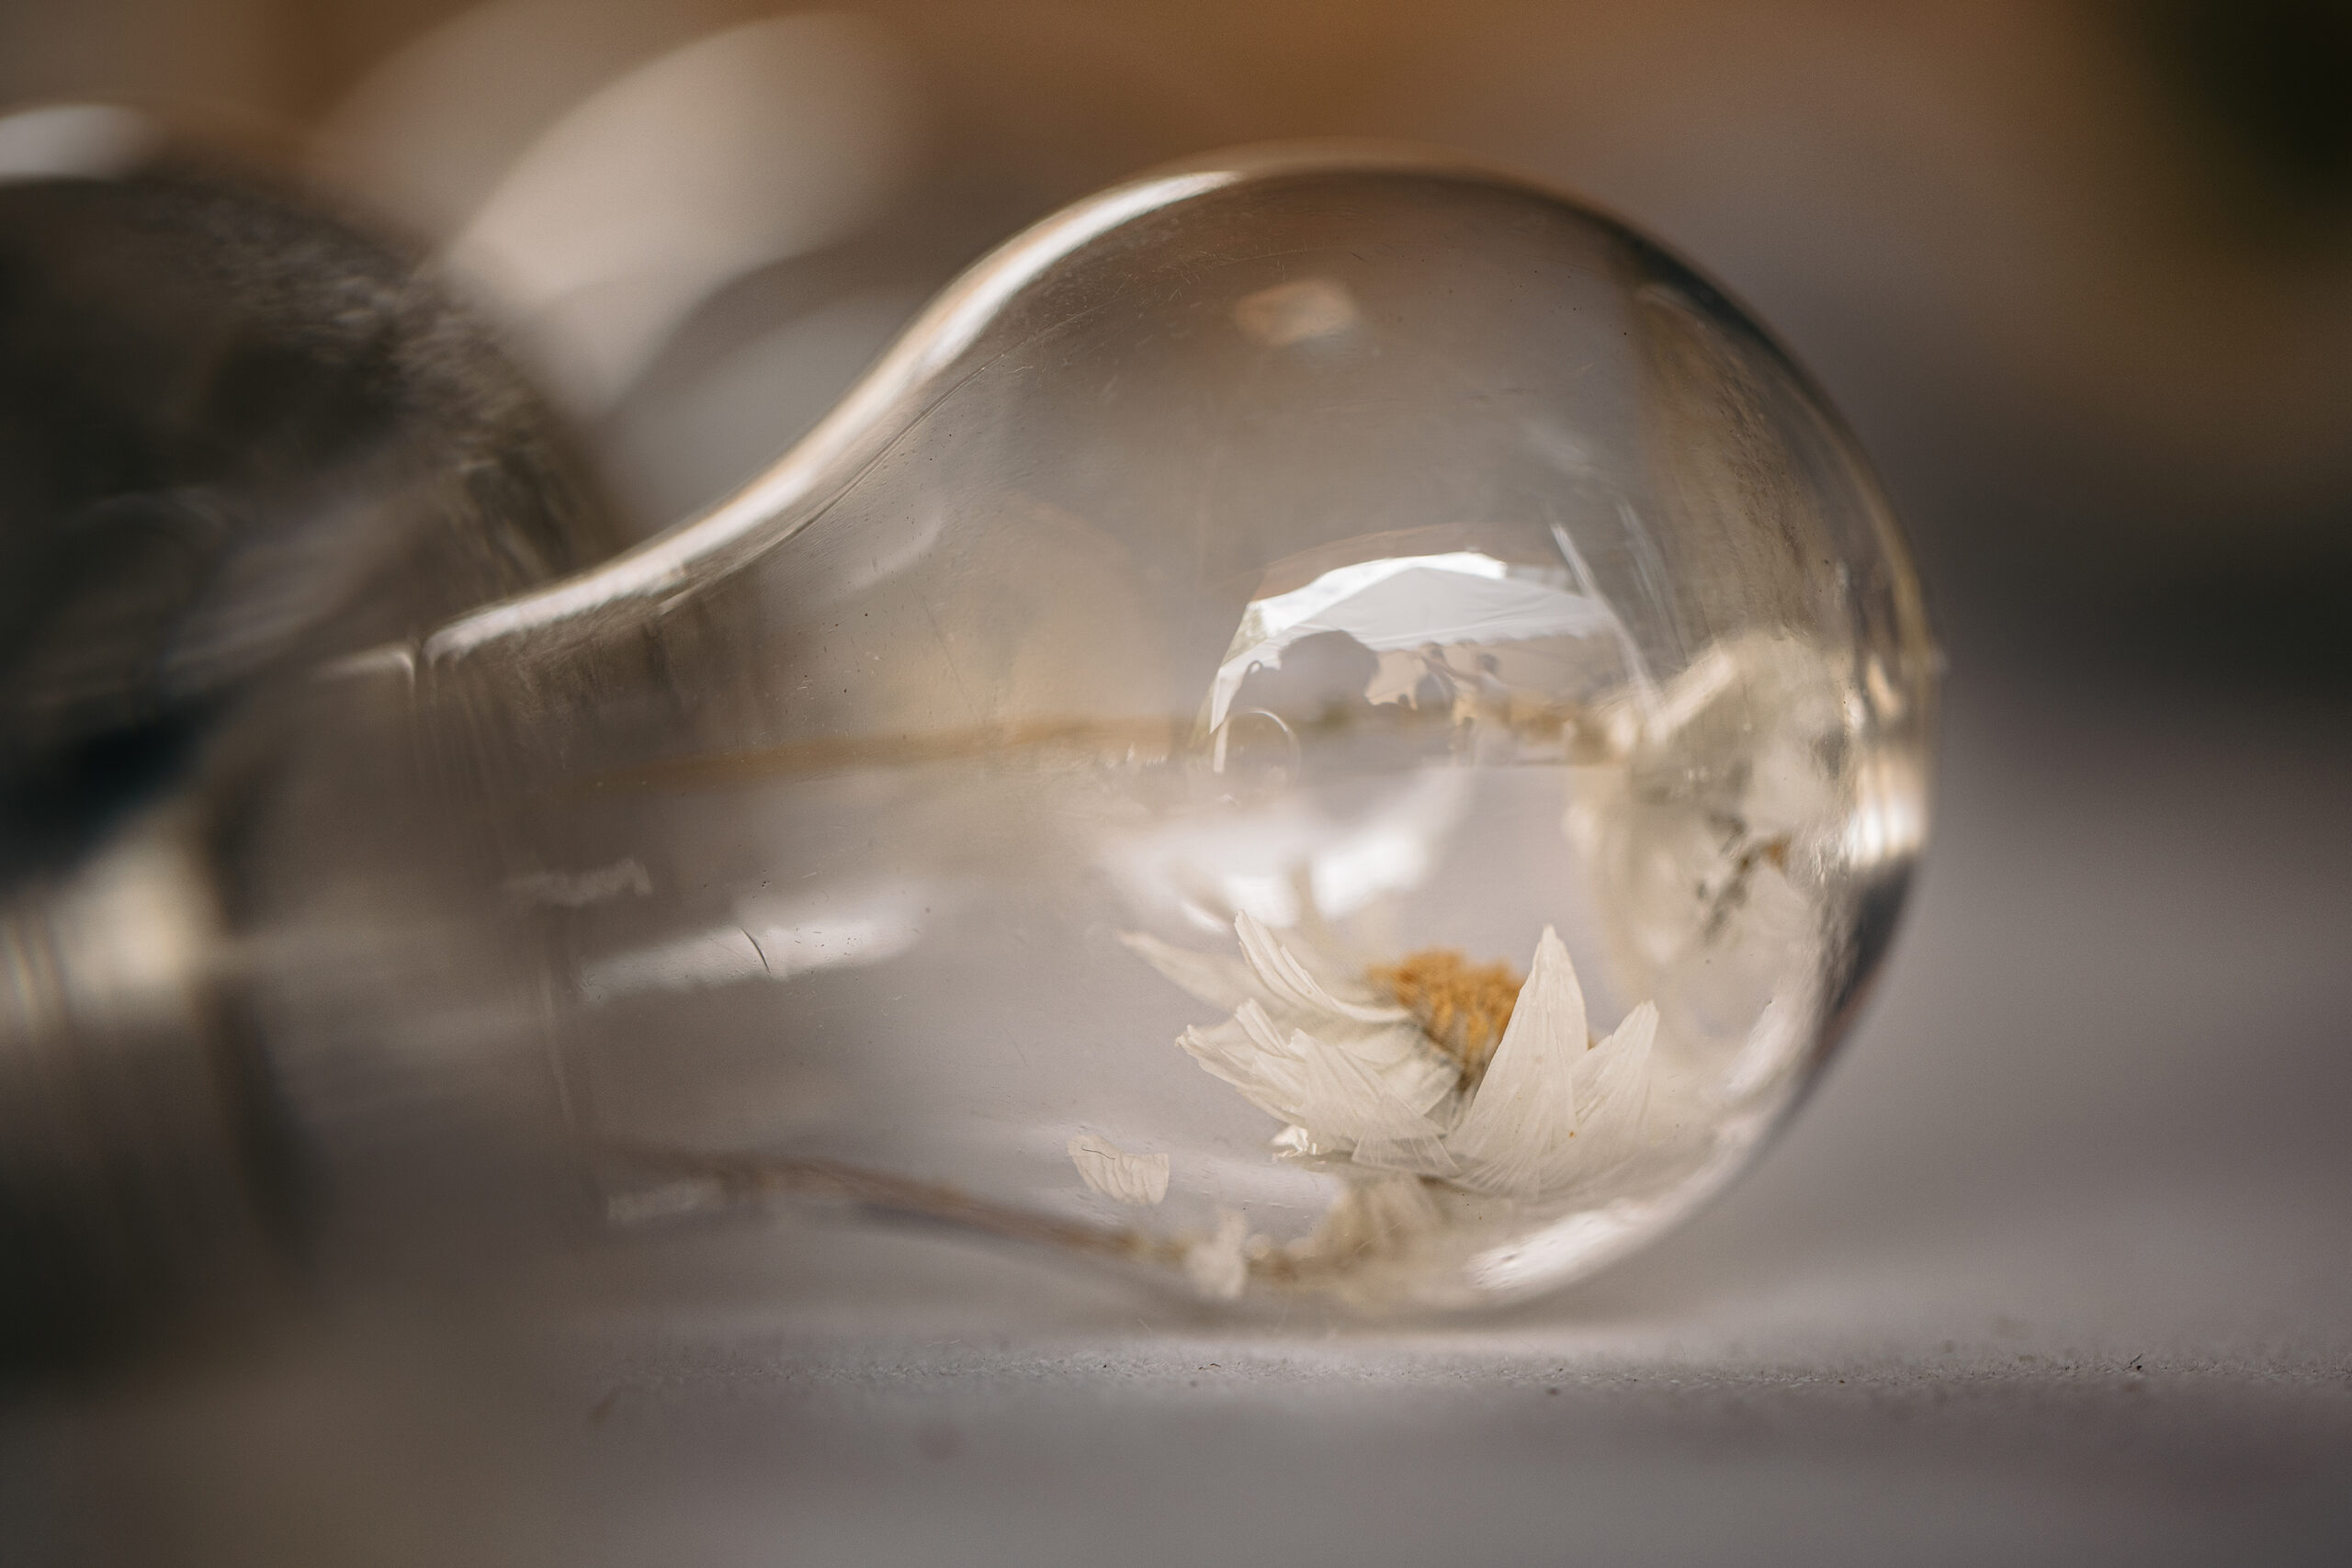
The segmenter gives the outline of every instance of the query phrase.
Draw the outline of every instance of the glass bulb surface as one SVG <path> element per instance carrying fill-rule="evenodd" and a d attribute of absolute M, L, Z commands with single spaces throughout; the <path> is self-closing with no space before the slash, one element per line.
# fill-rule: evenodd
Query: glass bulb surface
<path fill-rule="evenodd" d="M 1906 549 L 1848 434 L 1789 358 L 1719 291 L 1625 226 L 1515 179 L 1424 157 L 1312 151 L 1255 154 L 1137 180 L 1049 220 L 967 274 L 810 438 L 731 502 L 595 572 L 479 613 L 346 679 L 404 693 L 481 927 L 479 985 L 544 1046 L 616 1226 L 783 1193 L 920 1213 L 1139 1269 L 1215 1300 L 1310 1292 L 1373 1311 L 1504 1302 L 1580 1276 L 1661 1231 L 1739 1168 L 1818 1070 L 1882 955 L 1925 829 L 1936 665 Z"/>

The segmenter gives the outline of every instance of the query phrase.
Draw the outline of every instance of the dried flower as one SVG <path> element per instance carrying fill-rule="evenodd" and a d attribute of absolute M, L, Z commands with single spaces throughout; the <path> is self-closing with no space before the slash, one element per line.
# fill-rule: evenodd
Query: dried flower
<path fill-rule="evenodd" d="M 1648 1104 L 1657 1010 L 1645 1002 L 1597 1043 L 1588 1032 L 1582 993 L 1564 944 L 1545 927 L 1523 984 L 1504 964 L 1473 965 L 1451 949 L 1411 953 L 1391 964 L 1351 965 L 1295 931 L 1283 939 L 1246 911 L 1235 919 L 1238 956 L 1187 951 L 1137 933 L 1123 940 L 1171 981 L 1232 1015 L 1222 1024 L 1187 1029 L 1177 1043 L 1207 1070 L 1285 1124 L 1270 1145 L 1275 1156 L 1340 1175 L 1346 1183 L 1310 1235 L 1283 1245 L 1250 1232 L 1244 1213 L 1219 1206 L 1213 1229 L 1169 1235 L 1102 1226 L 977 1198 L 949 1187 L 817 1158 L 732 1157 L 618 1146 L 614 1151 L 669 1179 L 612 1201 L 616 1220 L 648 1220 L 774 1190 L 820 1193 L 899 1213 L 944 1219 L 997 1235 L 1178 1269 L 1204 1298 L 1238 1298 L 1251 1280 L 1337 1290 L 1377 1301 L 1394 1268 L 1459 1220 L 1473 1224 L 1492 1201 L 1553 1201 L 1589 1187 L 1635 1152 Z M 1097 1134 L 1071 1137 L 1067 1153 L 1088 1189 L 1125 1204 L 1158 1205 L 1169 1192 L 1169 1156 L 1131 1154 Z"/>
<path fill-rule="evenodd" d="M 1542 933 L 1528 976 L 1504 1009 L 1498 997 L 1510 982 L 1506 966 L 1472 967 L 1452 952 L 1425 953 L 1355 973 L 1303 941 L 1287 944 L 1247 911 L 1235 919 L 1239 958 L 1185 951 L 1140 934 L 1125 938 L 1128 946 L 1195 997 L 1233 1012 L 1225 1024 L 1187 1030 L 1178 1042 L 1204 1068 L 1287 1124 L 1272 1142 L 1277 1156 L 1368 1179 L 1408 1175 L 1525 1201 L 1558 1194 L 1616 1165 L 1632 1153 L 1647 1101 L 1657 1011 L 1646 1002 L 1603 1042 L 1588 1035 L 1583 995 L 1566 949 L 1550 927 Z"/>

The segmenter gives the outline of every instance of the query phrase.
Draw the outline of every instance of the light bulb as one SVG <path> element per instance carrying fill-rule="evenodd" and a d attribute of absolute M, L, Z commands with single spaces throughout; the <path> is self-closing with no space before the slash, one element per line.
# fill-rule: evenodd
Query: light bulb
<path fill-rule="evenodd" d="M 954 285 L 817 432 L 732 500 L 616 561 L 327 672 L 318 744 L 280 789 L 246 886 L 254 1008 L 278 1098 L 305 1127 L 396 1122 L 387 1108 L 476 1075 L 556 1107 L 548 1144 L 592 1172 L 604 1224 L 624 1230 L 745 1202 L 845 1201 L 1094 1258 L 1212 1300 L 1317 1297 L 1374 1312 L 1507 1302 L 1575 1279 L 1661 1232 L 1743 1166 L 1817 1072 L 1876 969 L 1925 830 L 1936 665 L 1905 547 L 1849 435 L 1788 356 L 1718 290 L 1627 227 L 1515 178 L 1412 154 L 1307 149 L 1235 157 L 1143 178 L 1082 202 L 1012 242 Z"/>

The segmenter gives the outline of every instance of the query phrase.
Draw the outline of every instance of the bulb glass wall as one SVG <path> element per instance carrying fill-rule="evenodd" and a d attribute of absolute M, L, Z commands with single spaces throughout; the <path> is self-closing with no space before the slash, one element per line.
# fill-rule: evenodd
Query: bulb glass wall
<path fill-rule="evenodd" d="M 957 285 L 823 429 L 733 502 L 606 568 L 343 673 L 354 711 L 400 709 L 443 842 L 431 898 L 469 911 L 457 982 L 478 1032 L 527 1036 L 616 1228 L 744 1201 L 847 1200 L 1101 1258 L 1215 1300 L 1313 1292 L 1374 1310 L 1510 1300 L 1584 1273 L 1659 1231 L 1741 1164 L 1818 1068 L 1878 960 L 1925 826 L 1934 661 L 1905 547 L 1847 435 L 1807 381 L 1735 305 L 1651 243 L 1552 194 L 1438 164 L 1301 155 L 1214 165 L 1114 190 L 1024 236 Z"/>

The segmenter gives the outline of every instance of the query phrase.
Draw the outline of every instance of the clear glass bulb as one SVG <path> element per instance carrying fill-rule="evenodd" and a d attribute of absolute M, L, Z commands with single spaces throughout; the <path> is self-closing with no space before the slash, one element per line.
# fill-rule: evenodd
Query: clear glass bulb
<path fill-rule="evenodd" d="M 1745 1162 L 1816 1072 L 1874 972 L 1923 838 L 1937 668 L 1906 549 L 1848 434 L 1788 357 L 1722 293 L 1624 226 L 1513 178 L 1415 156 L 1310 151 L 1252 155 L 1140 179 L 1064 211 L 984 261 L 939 300 L 825 425 L 734 500 L 596 571 L 468 616 L 423 643 L 343 666 L 326 690 L 338 717 L 253 914 L 300 953 L 345 931 L 346 957 L 277 964 L 281 1036 L 371 1036 L 418 1081 L 496 1059 L 556 1083 L 565 1145 L 593 1168 L 609 1224 L 794 1195 L 922 1215 L 1142 1271 L 1213 1300 L 1309 1292 L 1374 1311 L 1503 1302 L 1561 1283 L 1657 1235 Z M 282 1092 L 303 1107 L 350 1100 L 319 1043 L 280 1052 Z"/>

